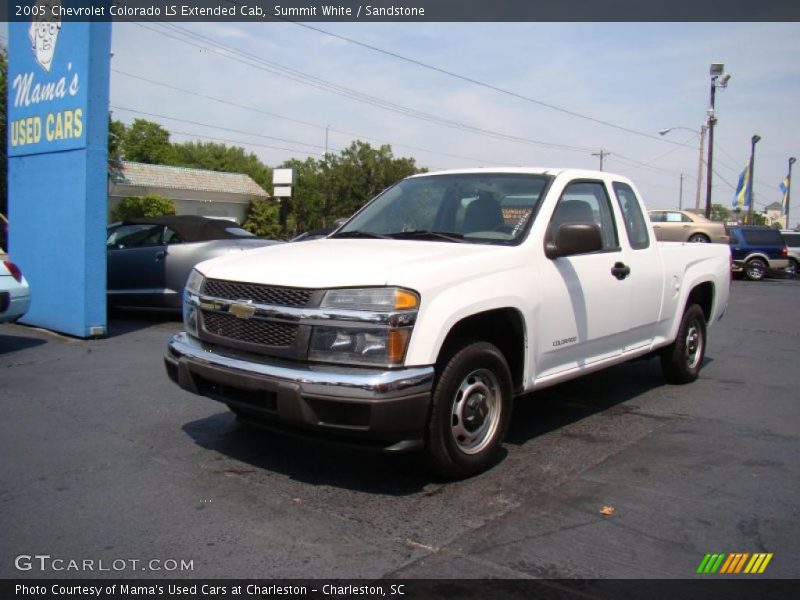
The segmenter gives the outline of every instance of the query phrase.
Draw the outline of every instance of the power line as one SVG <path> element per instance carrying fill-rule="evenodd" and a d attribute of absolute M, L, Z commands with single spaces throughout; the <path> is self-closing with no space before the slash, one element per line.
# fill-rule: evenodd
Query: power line
<path fill-rule="evenodd" d="M 298 70 L 270 61 L 169 23 L 158 23 L 161 28 L 175 31 L 182 38 L 137 22 L 135 25 L 195 47 L 290 80 L 380 108 L 410 117 L 467 132 L 523 144 L 582 153 L 595 149 L 591 147 L 576 146 L 532 139 L 487 129 L 452 120 L 402 105 L 321 79 Z M 210 44 L 215 47 L 202 46 L 185 36 Z"/>
<path fill-rule="evenodd" d="M 283 19 L 289 23 L 333 37 L 426 69 L 434 71 L 503 94 L 569 115 L 623 131 L 665 143 L 676 144 L 670 140 L 594 117 L 580 113 L 509 90 L 439 67 L 363 42 L 338 34 L 333 33 L 308 24 Z M 232 0 L 225 0 L 233 4 L 240 4 Z"/>
<path fill-rule="evenodd" d="M 125 111 L 138 114 L 190 124 L 236 133 L 262 138 L 306 146 L 322 150 L 324 147 L 318 144 L 314 144 L 283 138 L 234 129 L 177 117 L 165 115 L 114 105 L 109 105 L 112 109 Z"/>
<path fill-rule="evenodd" d="M 238 108 L 262 114 L 272 117 L 296 123 L 324 131 L 328 129 L 332 132 L 357 138 L 391 144 L 396 147 L 402 147 L 424 152 L 462 160 L 468 160 L 483 164 L 493 164 L 497 165 L 505 164 L 490 160 L 443 152 L 381 139 L 343 130 L 336 129 L 272 112 L 246 105 L 241 104 L 225 99 L 175 86 L 170 84 L 130 73 L 114 68 L 112 71 L 118 74 L 201 98 L 210 100 Z"/>

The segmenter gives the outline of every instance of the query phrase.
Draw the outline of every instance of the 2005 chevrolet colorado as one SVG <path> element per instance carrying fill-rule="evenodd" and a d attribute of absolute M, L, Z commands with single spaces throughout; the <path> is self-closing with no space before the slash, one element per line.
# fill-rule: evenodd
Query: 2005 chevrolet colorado
<path fill-rule="evenodd" d="M 723 317 L 729 297 L 730 255 L 728 245 L 657 243 L 636 189 L 626 178 L 596 171 L 521 168 L 456 170 L 408 177 L 379 195 L 327 239 L 274 246 L 200 263 L 189 278 L 184 295 L 185 331 L 171 338 L 165 359 L 168 375 L 184 389 L 225 402 L 244 421 L 291 432 L 381 447 L 390 451 L 424 448 L 434 469 L 447 477 L 462 477 L 484 470 L 494 462 L 510 421 L 513 397 L 638 357 L 659 354 L 666 380 L 677 384 L 695 381 L 703 362 L 708 328 Z"/>

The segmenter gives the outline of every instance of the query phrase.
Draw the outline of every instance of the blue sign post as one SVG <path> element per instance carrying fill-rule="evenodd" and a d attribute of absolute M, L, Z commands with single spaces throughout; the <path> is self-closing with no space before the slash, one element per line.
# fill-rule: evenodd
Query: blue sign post
<path fill-rule="evenodd" d="M 47 13 L 26 23 L 9 22 L 9 47 L 7 140 L 10 255 L 23 271 L 31 287 L 31 307 L 21 322 L 85 338 L 106 334 L 106 272 L 105 239 L 107 207 L 107 149 L 111 24 L 95 22 L 63 22 Z M 54 0 L 37 0 L 36 5 L 50 5 Z"/>

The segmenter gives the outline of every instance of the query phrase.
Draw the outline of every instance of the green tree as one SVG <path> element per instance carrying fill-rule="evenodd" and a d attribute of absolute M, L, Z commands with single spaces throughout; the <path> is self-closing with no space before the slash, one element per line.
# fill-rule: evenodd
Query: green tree
<path fill-rule="evenodd" d="M 290 160 L 282 166 L 296 169 L 297 181 L 290 204 L 291 213 L 297 232 L 331 225 L 336 218 L 349 217 L 377 194 L 407 176 L 424 171 L 418 167 L 413 158 L 397 158 L 393 156 L 390 146 L 386 145 L 376 148 L 365 142 L 355 141 L 337 155 L 328 154 L 324 159 L 309 158 L 304 161 Z"/>
<path fill-rule="evenodd" d="M 126 160 L 151 164 L 174 164 L 174 152 L 169 140 L 170 133 L 157 123 L 141 119 L 135 119 L 133 124 L 125 131 L 123 151 Z"/>
<path fill-rule="evenodd" d="M 247 230 L 257 236 L 266 238 L 275 239 L 280 238 L 282 234 L 279 222 L 279 207 L 276 201 L 270 200 L 255 199 L 250 202 L 243 226 Z"/>
<path fill-rule="evenodd" d="M 112 180 L 116 180 L 122 173 L 123 145 L 126 132 L 126 127 L 121 121 L 113 119 L 109 113 L 108 140 L 108 172 Z"/>
<path fill-rule="evenodd" d="M 711 209 L 710 216 L 711 220 L 721 222 L 728 222 L 731 218 L 732 211 L 722 205 L 718 204 L 712 204 Z"/>
<path fill-rule="evenodd" d="M 112 210 L 111 221 L 123 221 L 131 218 L 142 217 L 151 217 L 177 214 L 175 206 L 172 200 L 158 195 L 147 195 L 139 197 L 126 197 Z"/>
<path fill-rule="evenodd" d="M 172 145 L 171 165 L 247 174 L 262 188 L 267 189 L 271 186 L 271 170 L 259 160 L 255 154 L 246 152 L 243 148 L 236 146 L 227 146 L 221 143 L 211 142 L 186 142 Z"/>

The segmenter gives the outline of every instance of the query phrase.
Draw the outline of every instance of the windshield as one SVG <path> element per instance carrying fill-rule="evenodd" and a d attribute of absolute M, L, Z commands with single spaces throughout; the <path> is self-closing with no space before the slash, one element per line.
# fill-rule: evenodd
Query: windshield
<path fill-rule="evenodd" d="M 332 237 L 347 237 L 412 239 L 454 242 L 509 244 L 521 240 L 550 180 L 549 176 L 521 174 L 480 173 L 470 174 L 436 175 L 405 179 L 376 198 Z"/>

